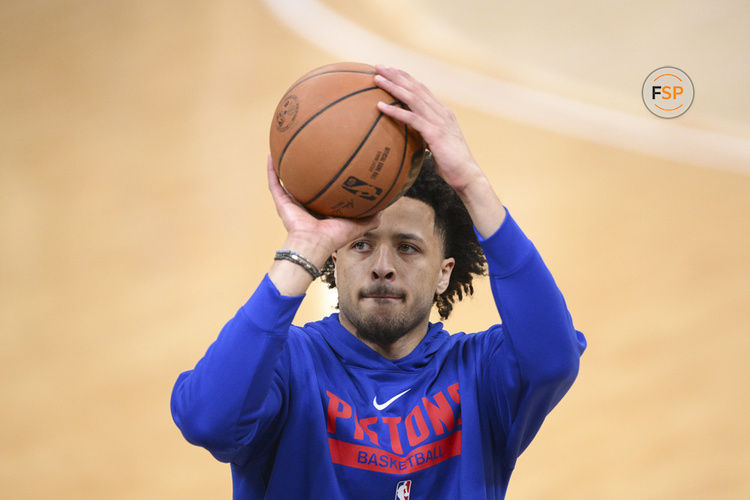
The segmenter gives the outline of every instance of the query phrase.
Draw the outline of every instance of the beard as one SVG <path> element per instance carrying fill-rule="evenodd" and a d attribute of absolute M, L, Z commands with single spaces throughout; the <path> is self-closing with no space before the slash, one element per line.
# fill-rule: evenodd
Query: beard
<path fill-rule="evenodd" d="M 427 323 L 432 305 L 431 302 L 417 304 L 412 308 L 404 311 L 390 312 L 386 310 L 382 312 L 366 311 L 356 307 L 347 307 L 348 304 L 340 303 L 340 311 L 356 329 L 355 335 L 362 340 L 374 343 L 383 346 L 391 345 L 423 323 Z M 360 299 L 370 293 L 375 293 L 380 290 L 360 294 Z"/>

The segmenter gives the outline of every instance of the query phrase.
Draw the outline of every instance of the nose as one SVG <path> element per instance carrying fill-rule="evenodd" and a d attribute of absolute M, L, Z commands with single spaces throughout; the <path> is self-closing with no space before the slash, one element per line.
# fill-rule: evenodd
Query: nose
<path fill-rule="evenodd" d="M 381 245 L 375 253 L 372 268 L 372 276 L 373 280 L 385 280 L 392 281 L 395 277 L 395 267 L 393 261 L 393 256 L 387 245 Z"/>

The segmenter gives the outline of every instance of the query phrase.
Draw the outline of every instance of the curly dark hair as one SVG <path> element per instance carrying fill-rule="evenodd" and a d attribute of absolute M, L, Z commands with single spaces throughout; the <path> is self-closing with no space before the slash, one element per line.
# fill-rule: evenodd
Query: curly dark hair
<path fill-rule="evenodd" d="M 466 208 L 453 188 L 448 185 L 437 173 L 432 155 L 428 151 L 425 157 L 422 169 L 414 183 L 404 195 L 421 201 L 432 207 L 435 213 L 435 226 L 443 242 L 443 256 L 453 257 L 455 261 L 448 286 L 442 294 L 436 295 L 433 300 L 436 305 L 441 319 L 447 319 L 451 313 L 455 302 L 463 299 L 465 293 L 469 297 L 474 292 L 473 281 L 474 275 L 484 275 L 486 271 L 486 260 L 473 228 L 472 220 Z M 333 259 L 329 258 L 322 268 L 323 274 L 322 280 L 331 288 L 335 288 L 334 267 Z"/>

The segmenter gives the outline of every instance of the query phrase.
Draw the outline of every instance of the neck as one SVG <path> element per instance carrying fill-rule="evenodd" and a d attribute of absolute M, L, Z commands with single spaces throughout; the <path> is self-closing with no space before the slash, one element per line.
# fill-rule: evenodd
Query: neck
<path fill-rule="evenodd" d="M 413 328 L 394 342 L 389 344 L 381 344 L 363 338 L 358 335 L 356 327 L 349 321 L 345 314 L 339 312 L 339 320 L 342 325 L 359 340 L 385 358 L 391 360 L 401 359 L 409 354 L 416 348 L 426 335 L 428 328 L 428 319 Z"/>

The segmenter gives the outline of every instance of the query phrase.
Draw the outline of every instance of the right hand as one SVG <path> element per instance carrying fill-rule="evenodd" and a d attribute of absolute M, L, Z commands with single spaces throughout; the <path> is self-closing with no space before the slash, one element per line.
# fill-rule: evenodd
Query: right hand
<path fill-rule="evenodd" d="M 298 251 L 314 262 L 320 267 L 334 251 L 342 247 L 348 242 L 373 229 L 379 225 L 379 214 L 363 219 L 328 218 L 318 219 L 309 212 L 284 190 L 273 167 L 272 159 L 269 154 L 267 168 L 269 189 L 273 198 L 277 211 L 288 234 L 285 248 Z"/>

